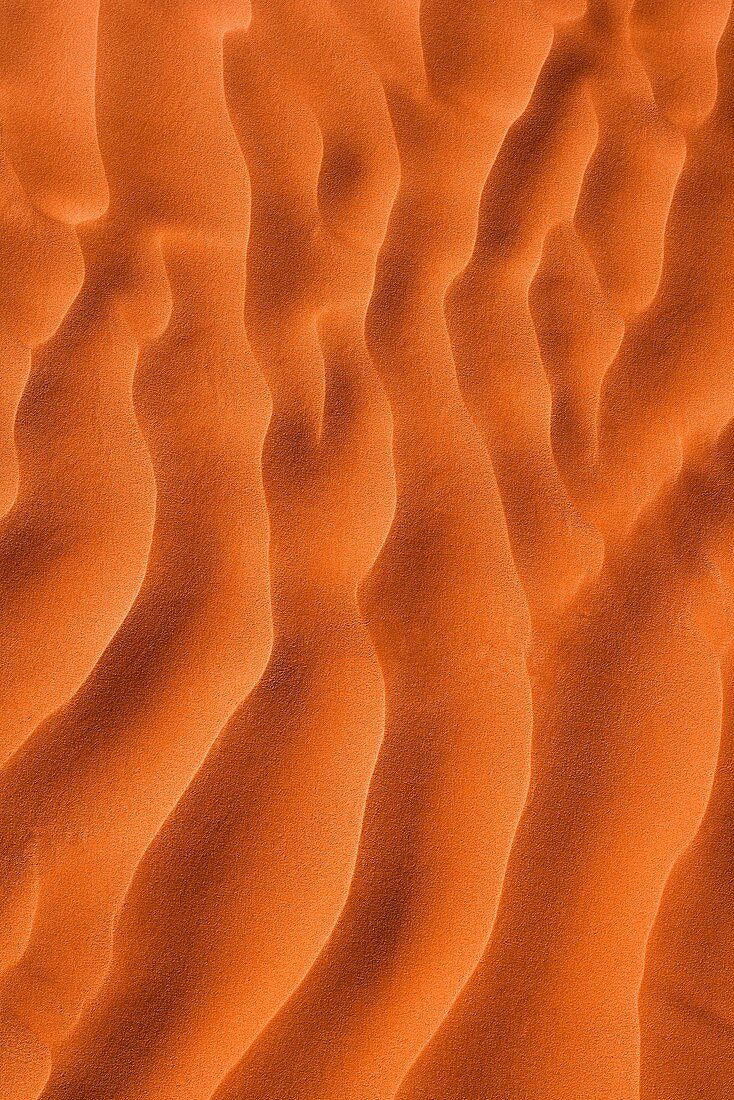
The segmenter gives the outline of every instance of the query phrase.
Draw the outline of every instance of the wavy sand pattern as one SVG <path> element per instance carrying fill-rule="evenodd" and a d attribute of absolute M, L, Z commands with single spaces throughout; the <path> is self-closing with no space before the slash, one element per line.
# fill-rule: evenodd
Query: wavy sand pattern
<path fill-rule="evenodd" d="M 2 0 L 0 322 L 0 1097 L 18 1100 L 718 1100 L 734 1092 L 734 232 L 734 18 L 729 0 L 86 0 Z"/>

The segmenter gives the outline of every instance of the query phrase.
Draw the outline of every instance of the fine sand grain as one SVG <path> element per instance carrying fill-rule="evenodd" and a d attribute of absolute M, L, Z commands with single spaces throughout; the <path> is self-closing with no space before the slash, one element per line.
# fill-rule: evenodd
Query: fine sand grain
<path fill-rule="evenodd" d="M 0 0 L 0 362 L 0 1100 L 722 1100 L 734 1091 L 734 18 L 725 0 Z"/>

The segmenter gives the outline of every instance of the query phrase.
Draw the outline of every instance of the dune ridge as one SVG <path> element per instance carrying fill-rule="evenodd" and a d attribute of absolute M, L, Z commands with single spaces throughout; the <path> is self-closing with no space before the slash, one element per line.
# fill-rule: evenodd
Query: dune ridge
<path fill-rule="evenodd" d="M 96 89 L 101 149 L 110 166 L 111 198 L 105 221 L 121 230 L 125 248 L 137 247 L 137 263 L 122 266 L 123 308 L 115 320 L 143 327 L 164 290 L 169 324 L 136 365 L 132 396 L 156 477 L 155 524 L 144 579 L 126 619 L 74 698 L 36 730 L 6 766 L 2 778 L 5 827 L 3 886 L 7 896 L 28 902 L 27 877 L 34 877 L 34 910 L 29 938 L 8 956 L 0 990 L 5 1034 L 0 1072 L 5 1096 L 36 1096 L 51 1055 L 73 1027 L 84 1003 L 93 996 L 108 964 L 112 919 L 140 855 L 177 801 L 221 727 L 262 671 L 271 641 L 268 601 L 266 510 L 261 478 L 261 449 L 270 408 L 264 385 L 251 359 L 249 373 L 243 321 L 244 238 L 246 216 L 236 174 L 241 162 L 220 92 L 221 37 L 184 13 L 181 19 L 182 40 L 189 31 L 196 46 L 196 70 L 177 70 L 181 96 L 191 93 L 184 82 L 212 72 L 210 103 L 196 91 L 193 100 L 200 109 L 202 152 L 228 150 L 216 209 L 186 183 L 190 173 L 182 166 L 172 189 L 166 172 L 158 189 L 148 173 L 143 204 L 137 200 L 135 173 L 118 172 L 108 154 L 110 131 L 149 126 L 152 101 L 132 101 L 127 88 L 129 51 L 139 49 L 120 10 L 100 12 Z M 107 241 L 100 252 L 106 282 L 115 286 L 116 251 Z M 64 410 L 57 391 L 54 411 L 43 426 L 47 431 Z M 78 381 L 68 400 L 80 405 L 85 393 Z M 184 162 L 197 164 L 197 148 L 184 146 Z M 157 38 L 142 36 L 155 58 Z M 231 210 L 224 207 L 227 184 L 232 197 Z M 68 444 L 71 425 L 67 416 L 63 434 Z M 104 356 L 99 364 L 106 374 L 112 365 Z"/>
<path fill-rule="evenodd" d="M 5 762 L 34 728 L 77 689 L 126 615 L 142 580 L 151 535 L 154 491 L 147 452 L 138 432 L 128 388 L 144 332 L 131 327 L 120 312 L 119 291 L 100 271 L 114 268 L 115 242 L 83 223 L 104 218 L 108 202 L 107 184 L 101 163 L 94 117 L 94 80 L 96 49 L 96 5 L 49 4 L 38 11 L 18 4 L 3 44 L 3 259 L 2 322 L 4 358 L 2 430 L 0 552 L 3 564 L 2 629 L 3 676 L 0 754 Z M 77 145 L 72 165 L 43 141 L 53 127 Z M 99 596 L 101 577 L 111 575 L 103 602 Z"/>
<path fill-rule="evenodd" d="M 332 201 L 332 226 L 324 217 L 317 238 L 311 233 L 318 204 L 324 211 L 328 112 L 316 90 L 285 87 L 279 97 L 269 86 L 265 65 L 269 49 L 305 82 L 303 24 L 285 6 L 260 26 L 257 9 L 249 41 L 233 35 L 227 44 L 225 76 L 234 126 L 246 153 L 262 156 L 265 171 L 252 173 L 252 216 L 245 309 L 255 353 L 270 383 L 274 405 L 262 464 L 270 517 L 270 571 L 275 636 L 270 661 L 258 685 L 230 722 L 136 875 L 117 927 L 124 946 L 98 1001 L 42 1095 L 61 1097 L 85 1091 L 100 1096 L 208 1095 L 308 970 L 335 921 L 351 876 L 366 790 L 384 727 L 383 684 L 357 604 L 357 586 L 383 544 L 394 508 L 390 413 L 363 343 L 363 317 L 372 284 L 368 252 L 349 243 L 350 220 L 373 209 L 378 231 L 383 189 L 395 185 L 383 168 L 374 196 L 365 187 Z M 371 154 L 374 107 L 356 112 L 348 146 L 342 130 L 340 155 L 356 159 Z M 281 261 L 291 269 L 274 300 L 270 272 L 275 261 L 269 229 L 275 213 L 290 218 Z M 292 129 L 295 119 L 303 123 L 304 139 L 293 149 L 283 146 L 277 124 Z M 266 129 L 243 113 L 256 100 L 268 105 Z M 289 956 L 272 963 L 288 927 Z M 339 783 L 340 799 L 328 807 L 330 787 Z M 103 1069 L 110 1060 L 118 1067 L 112 1080 Z M 356 498 L 365 481 L 370 489 L 362 503 Z"/>
<path fill-rule="evenodd" d="M 734 1081 L 730 864 L 732 681 L 734 662 L 734 393 L 731 382 L 733 20 L 729 0 L 459 0 L 162 0 L 7 0 L 2 48 L 2 222 L 0 466 L 0 1092 L 10 1100 L 472 1100 L 643 1100 L 725 1096 Z"/>

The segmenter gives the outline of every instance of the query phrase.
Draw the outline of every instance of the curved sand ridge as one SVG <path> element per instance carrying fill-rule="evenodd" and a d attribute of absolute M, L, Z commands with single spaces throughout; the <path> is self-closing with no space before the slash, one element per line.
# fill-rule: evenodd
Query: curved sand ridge
<path fill-rule="evenodd" d="M 145 577 L 128 616 L 76 695 L 33 733 L 3 771 L 3 887 L 7 916 L 26 934 L 8 942 L 0 986 L 3 1038 L 0 1068 L 5 1096 L 37 1096 L 47 1072 L 49 1057 L 73 1027 L 85 1001 L 93 995 L 108 966 L 112 919 L 140 856 L 187 785 L 225 720 L 262 672 L 271 642 L 267 566 L 267 521 L 261 476 L 261 449 L 270 408 L 265 386 L 247 349 L 243 325 L 244 261 L 247 226 L 245 171 L 224 104 L 221 81 L 221 34 L 200 22 L 199 13 L 179 13 L 177 42 L 184 53 L 194 50 L 197 66 L 180 67 L 174 52 L 160 51 L 161 16 L 135 9 L 135 21 L 124 10 L 101 11 L 97 46 L 96 95 L 100 143 L 110 182 L 110 209 L 95 236 L 112 235 L 100 248 L 103 286 L 115 285 L 117 233 L 136 252 L 123 268 L 124 318 L 145 327 L 163 295 L 170 316 L 166 329 L 143 352 L 134 380 L 135 410 L 151 456 L 156 480 L 155 523 Z M 152 170 L 128 165 L 111 151 L 176 124 L 176 103 L 153 92 L 142 97 L 130 86 L 133 56 L 139 64 L 148 50 L 149 63 L 177 84 L 179 101 L 192 103 L 180 141 L 159 159 L 160 183 Z M 65 435 L 63 407 L 58 395 L 43 427 Z M 201 184 L 201 168 L 216 164 L 217 202 Z M 67 401 L 80 406 L 85 394 L 79 381 Z M 108 354 L 101 354 L 101 370 L 111 374 Z M 118 473 L 117 481 L 137 474 L 133 467 Z M 98 312 L 93 334 L 104 327 Z"/>
<path fill-rule="evenodd" d="M 728 0 L 498 0 L 494 4 L 349 0 L 137 0 L 39 4 L 10 4 L 3 53 L 3 287 L 0 298 L 5 374 L 0 453 L 3 687 L 0 720 L 0 1084 L 13 1100 L 480 1098 L 627 1100 L 727 1095 L 733 1078 L 729 863 L 734 499 L 731 361 L 731 117 L 734 35 Z"/>
<path fill-rule="evenodd" d="M 225 78 L 232 118 L 244 152 L 253 159 L 251 230 L 245 310 L 257 357 L 273 390 L 273 414 L 262 464 L 271 522 L 270 556 L 275 638 L 268 668 L 247 702 L 237 711 L 156 843 L 143 861 L 121 914 L 116 937 L 121 947 L 95 1006 L 43 1095 L 208 1096 L 310 967 L 341 908 L 352 871 L 367 787 L 384 727 L 383 681 L 355 599 L 358 582 L 369 569 L 386 535 L 394 507 L 390 414 L 362 340 L 365 311 L 373 280 L 368 239 L 349 240 L 367 216 L 376 223 L 375 253 L 396 181 L 376 158 L 371 129 L 387 120 L 369 99 L 373 79 L 361 78 L 365 102 L 354 109 L 351 128 L 340 130 L 338 147 L 329 132 L 334 103 L 326 101 L 307 66 L 311 35 L 329 30 L 340 53 L 350 48 L 328 13 L 289 12 L 290 5 L 256 18 L 249 36 L 227 40 Z M 329 181 L 326 171 L 334 154 L 348 164 L 365 164 L 365 185 L 349 195 L 350 177 Z M 285 219 L 281 253 L 272 247 L 273 218 Z M 284 66 L 282 88 L 272 89 L 267 62 Z M 376 151 L 390 154 L 389 128 Z M 361 74 L 355 57 L 349 75 L 354 84 Z M 110 1060 L 117 1066 L 113 1079 L 105 1073 Z M 275 284 L 271 272 L 279 264 L 282 276 Z"/>

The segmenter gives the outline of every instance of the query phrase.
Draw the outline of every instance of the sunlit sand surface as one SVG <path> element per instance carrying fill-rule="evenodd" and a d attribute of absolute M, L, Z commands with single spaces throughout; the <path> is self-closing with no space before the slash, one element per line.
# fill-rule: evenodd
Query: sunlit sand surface
<path fill-rule="evenodd" d="M 734 1092 L 734 26 L 726 0 L 3 0 L 0 111 L 0 1099 L 5 1100 L 721 1100 Z"/>

